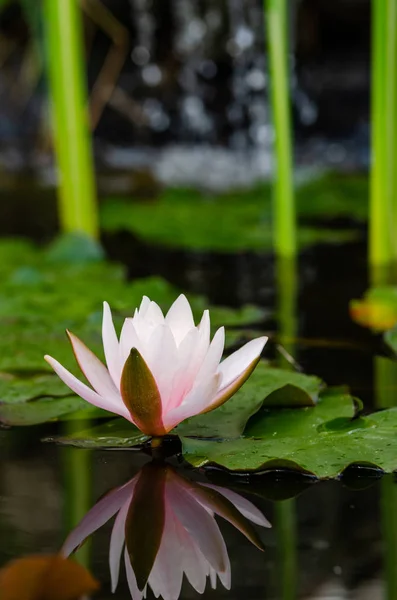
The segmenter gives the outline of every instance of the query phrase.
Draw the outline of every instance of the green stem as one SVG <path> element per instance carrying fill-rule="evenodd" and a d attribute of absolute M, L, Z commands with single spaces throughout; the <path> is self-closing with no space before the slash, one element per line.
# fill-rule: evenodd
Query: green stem
<path fill-rule="evenodd" d="M 289 85 L 288 52 L 288 0 L 264 0 L 266 12 L 270 80 L 271 102 L 275 133 L 276 174 L 274 186 L 275 200 L 274 204 L 275 222 L 275 250 L 277 254 L 288 257 L 296 254 L 296 213 L 294 200 L 292 154 L 292 136 Z"/>
<path fill-rule="evenodd" d="M 73 528 L 75 528 L 91 507 L 92 495 L 92 451 L 88 450 L 69 447 L 61 448 L 62 455 L 64 488 L 64 522 L 65 538 Z M 88 568 L 90 567 L 90 557 L 91 551 L 89 539 L 77 552 L 75 556 L 79 563 Z M 75 433 L 89 427 L 90 422 L 83 418 L 82 420 L 66 422 L 64 432 L 66 435 Z"/>
<path fill-rule="evenodd" d="M 98 237 L 98 224 L 94 170 L 89 131 L 86 88 L 83 71 L 84 59 L 81 11 L 78 0 L 45 0 L 45 17 L 48 46 L 49 77 L 56 150 L 59 170 L 59 210 L 62 229 L 66 232 L 80 232 L 94 238 Z"/>
<path fill-rule="evenodd" d="M 397 176 L 396 171 L 397 149 L 397 0 L 372 0 L 372 69 L 371 104 L 372 148 L 371 187 L 370 197 L 369 254 L 371 265 L 384 265 L 397 260 L 397 242 L 395 234 L 397 219 Z"/>
<path fill-rule="evenodd" d="M 285 600 L 294 600 L 297 596 L 297 553 L 295 499 L 280 501 L 275 504 L 275 511 L 277 534 L 278 564 L 279 564 L 278 579 L 281 585 L 280 599 Z"/>

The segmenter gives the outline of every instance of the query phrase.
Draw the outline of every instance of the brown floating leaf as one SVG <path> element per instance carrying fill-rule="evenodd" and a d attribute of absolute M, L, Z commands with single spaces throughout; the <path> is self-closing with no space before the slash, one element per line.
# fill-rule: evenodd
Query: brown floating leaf
<path fill-rule="evenodd" d="M 126 521 L 125 532 L 126 545 L 139 590 L 142 591 L 145 587 L 154 564 L 160 545 L 163 533 L 165 520 L 165 510 L 164 499 L 167 468 L 160 468 L 156 465 L 148 464 L 143 468 L 138 480 L 129 509 Z"/>
<path fill-rule="evenodd" d="M 35 555 L 14 560 L 0 570 L 0 600 L 79 600 L 82 596 L 91 594 L 99 588 L 99 584 L 85 568 L 73 561 L 57 555 Z"/>

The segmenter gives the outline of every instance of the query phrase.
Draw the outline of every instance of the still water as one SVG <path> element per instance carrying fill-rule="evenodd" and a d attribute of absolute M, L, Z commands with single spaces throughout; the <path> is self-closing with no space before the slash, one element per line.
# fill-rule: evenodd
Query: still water
<path fill-rule="evenodd" d="M 127 574 L 124 564 L 124 541 L 140 576 L 146 571 L 145 558 L 159 548 L 163 558 L 149 584 L 166 598 L 178 598 L 182 568 L 186 572 L 179 598 L 196 598 L 206 582 L 204 598 L 283 599 L 397 599 L 397 488 L 392 477 L 382 477 L 375 470 L 346 473 L 340 481 L 317 482 L 288 473 L 268 473 L 250 477 L 228 476 L 216 470 L 192 471 L 177 455 L 167 459 L 167 464 L 151 464 L 150 452 L 78 450 L 40 441 L 44 438 L 62 431 L 60 424 L 53 424 L 37 427 L 0 430 L 0 565 L 24 554 L 70 552 L 92 533 L 92 538 L 79 549 L 76 555 L 102 583 L 98 598 L 128 599 L 137 581 L 131 575 L 127 557 Z M 275 266 L 273 261 L 248 255 L 213 258 L 174 253 L 172 257 L 141 248 L 147 260 L 129 263 L 130 275 L 160 274 L 187 290 L 205 292 L 212 302 L 233 305 L 251 302 L 269 309 L 268 327 L 274 331 L 274 344 L 269 347 L 276 356 L 279 342 L 293 352 L 297 367 L 320 376 L 330 385 L 346 384 L 370 406 L 375 406 L 382 382 L 374 380 L 375 363 L 386 352 L 380 340 L 352 323 L 347 312 L 349 299 L 361 296 L 367 285 L 364 245 L 360 243 L 338 248 L 318 247 L 301 257 L 292 318 L 277 320 L 274 286 Z M 105 240 L 112 258 L 125 257 L 122 240 Z M 165 515 L 166 534 L 160 544 L 155 532 L 158 513 Z M 219 560 L 223 571 L 213 590 Z M 132 503 L 139 487 L 139 502 Z M 392 397 L 396 390 L 388 388 L 387 393 Z"/>

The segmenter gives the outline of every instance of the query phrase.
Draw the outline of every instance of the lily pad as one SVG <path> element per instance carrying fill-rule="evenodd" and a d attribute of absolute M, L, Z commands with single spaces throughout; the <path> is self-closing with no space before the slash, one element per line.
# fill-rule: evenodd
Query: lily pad
<path fill-rule="evenodd" d="M 337 477 L 351 464 L 365 464 L 375 466 L 386 472 L 391 472 L 397 469 L 397 409 L 390 409 L 365 417 L 355 418 L 357 406 L 353 398 L 347 395 L 324 395 L 315 407 L 274 411 L 264 411 L 252 419 L 244 432 L 244 436 L 234 440 L 222 442 L 183 438 L 183 457 L 194 466 L 217 465 L 229 470 L 243 472 L 261 471 L 278 468 L 294 469 L 314 475 L 321 479 Z"/>
<path fill-rule="evenodd" d="M 128 448 L 141 445 L 146 442 L 150 438 L 141 432 L 133 425 L 124 419 L 116 418 L 92 428 L 83 430 L 83 431 L 65 436 L 54 438 L 55 441 L 61 444 L 74 446 L 82 448 Z M 52 439 L 46 441 L 54 441 Z"/>
<path fill-rule="evenodd" d="M 378 331 L 385 331 L 390 329 L 397 325 L 397 287 L 393 286 L 380 286 L 378 287 L 370 288 L 365 294 L 363 299 L 359 300 L 352 300 L 350 303 L 350 313 L 353 320 L 357 323 L 365 327 Z"/>
<path fill-rule="evenodd" d="M 22 426 L 34 425 L 43 423 L 54 420 L 63 420 L 64 417 L 78 411 L 84 411 L 91 414 L 91 406 L 86 402 L 76 396 L 70 396 L 62 398 L 58 398 L 44 397 L 30 402 L 10 404 L 0 404 L 0 422 L 7 425 Z"/>
<path fill-rule="evenodd" d="M 6 373 L 0 373 L 0 406 L 6 404 L 18 404 L 23 403 L 46 396 L 55 397 L 63 397 L 72 395 L 69 389 L 57 376 L 51 375 L 40 375 L 24 378 L 18 378 Z"/>
<path fill-rule="evenodd" d="M 239 437 L 245 429 L 248 419 L 258 411 L 263 405 L 281 407 L 286 405 L 301 406 L 313 406 L 320 389 L 324 385 L 319 378 L 268 367 L 266 363 L 261 362 L 246 383 L 227 403 L 215 410 L 204 415 L 193 417 L 180 424 L 172 433 L 181 436 L 192 436 L 206 438 L 228 439 Z M 84 447 L 128 447 L 142 443 L 137 434 L 138 430 L 124 419 L 116 418 L 110 422 L 82 433 L 61 438 L 59 442 Z"/>
<path fill-rule="evenodd" d="M 267 251 L 272 248 L 274 235 L 271 219 L 270 203 L 266 206 L 262 194 L 259 190 L 247 196 L 227 194 L 219 197 L 191 195 L 187 196 L 175 190 L 169 190 L 153 203 L 132 201 L 127 199 L 109 198 L 103 204 L 101 210 L 101 222 L 104 230 L 110 232 L 129 230 L 138 237 L 150 243 L 166 247 L 218 252 Z M 340 230 L 303 226 L 298 230 L 298 243 L 303 247 L 318 243 L 342 243 L 357 239 L 357 232 L 350 230 Z M 221 221 L 222 227 L 218 228 Z"/>

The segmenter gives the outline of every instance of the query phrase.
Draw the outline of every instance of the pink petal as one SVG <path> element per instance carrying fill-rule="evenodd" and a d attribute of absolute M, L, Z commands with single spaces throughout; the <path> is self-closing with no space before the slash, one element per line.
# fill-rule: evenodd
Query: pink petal
<path fill-rule="evenodd" d="M 207 379 L 213 375 L 217 371 L 223 352 L 224 348 L 225 336 L 225 332 L 224 327 L 220 327 L 222 328 L 218 329 L 209 347 L 197 376 L 197 381 Z"/>
<path fill-rule="evenodd" d="M 68 336 L 72 345 L 75 356 L 81 370 L 96 392 L 103 397 L 108 397 L 117 405 L 121 399 L 118 392 L 108 371 L 101 361 L 93 354 L 77 336 L 67 331 Z"/>
<path fill-rule="evenodd" d="M 79 380 L 61 365 L 60 363 L 50 356 L 46 355 L 44 358 L 51 366 L 60 378 L 71 390 L 88 402 L 93 405 L 120 415 L 132 422 L 131 416 L 125 406 L 121 403 L 116 403 L 110 398 L 104 398 L 98 394 Z"/>
<path fill-rule="evenodd" d="M 259 357 L 267 341 L 268 337 L 260 337 L 249 342 L 225 359 L 219 366 L 219 371 L 222 375 L 222 380 L 221 389 L 225 389 L 243 373 L 255 359 Z"/>
<path fill-rule="evenodd" d="M 144 358 L 155 380 L 160 393 L 163 411 L 168 402 L 171 392 L 175 371 L 178 365 L 178 354 L 174 338 L 168 324 L 162 324 L 155 328 L 150 338 L 147 351 Z"/>
<path fill-rule="evenodd" d="M 218 526 L 214 518 L 188 493 L 182 487 L 171 480 L 168 482 L 166 493 L 175 514 L 177 518 L 198 546 L 212 567 L 217 571 L 224 571 L 226 567 L 225 561 L 223 539 Z"/>
<path fill-rule="evenodd" d="M 176 527 L 176 519 L 169 502 L 165 502 L 165 521 L 163 534 L 160 547 L 153 567 L 149 577 L 149 584 L 156 597 L 161 595 L 164 600 L 178 600 L 181 591 L 183 575 L 183 555 L 185 551 L 179 540 Z"/>
<path fill-rule="evenodd" d="M 230 501 L 241 513 L 244 516 L 252 522 L 264 527 L 271 528 L 271 525 L 259 509 L 255 507 L 255 505 L 239 494 L 229 489 L 211 484 L 201 483 L 202 486 L 214 489 Z"/>
<path fill-rule="evenodd" d="M 167 432 L 171 431 L 177 424 L 190 417 L 205 411 L 206 407 L 208 407 L 215 396 L 219 388 L 220 380 L 220 374 L 216 374 L 211 377 L 198 383 L 188 394 L 181 405 L 163 415 L 163 420 L 164 426 Z"/>
<path fill-rule="evenodd" d="M 125 524 L 131 500 L 130 496 L 118 513 L 112 531 L 109 550 L 109 565 L 111 577 L 112 593 L 114 593 L 117 587 L 119 578 L 120 564 L 122 553 L 125 542 Z"/>
<path fill-rule="evenodd" d="M 200 337 L 200 333 L 197 328 L 192 328 L 185 337 L 177 349 L 178 357 L 178 367 L 175 373 L 172 384 L 172 392 L 165 408 L 168 411 L 180 405 L 186 395 L 190 390 L 194 383 L 196 372 L 195 366 L 198 343 Z"/>
<path fill-rule="evenodd" d="M 177 345 L 181 344 L 180 343 L 187 334 L 195 325 L 190 305 L 185 295 L 181 294 L 172 305 L 166 316 L 166 322 L 170 327 L 175 339 Z"/>
<path fill-rule="evenodd" d="M 197 545 L 184 528 L 180 522 L 176 520 L 176 529 L 182 553 L 181 559 L 183 565 L 183 569 L 189 582 L 196 591 L 201 595 L 205 590 L 207 577 L 210 568 L 207 560 L 199 549 Z"/>
<path fill-rule="evenodd" d="M 77 548 L 81 545 L 81 543 L 102 526 L 119 511 L 123 504 L 131 498 L 135 484 L 134 479 L 126 484 L 110 492 L 100 500 L 94 506 L 84 517 L 75 529 L 73 529 L 62 546 L 61 552 L 63 556 L 68 556 Z"/>
<path fill-rule="evenodd" d="M 247 368 L 238 378 L 233 381 L 225 388 L 220 389 L 214 397 L 212 401 L 208 402 L 206 406 L 204 406 L 201 412 L 204 413 L 209 412 L 222 405 L 234 395 L 251 375 L 258 363 L 261 357 L 257 357 Z"/>
<path fill-rule="evenodd" d="M 104 352 L 108 369 L 111 376 L 116 387 L 119 388 L 122 367 L 119 355 L 119 344 L 113 322 L 110 308 L 107 302 L 103 302 L 103 309 L 102 335 Z"/>
<path fill-rule="evenodd" d="M 123 368 L 132 348 L 136 348 L 143 356 L 146 350 L 146 344 L 143 344 L 139 337 L 138 337 L 134 323 L 136 322 L 135 319 L 127 318 L 124 322 L 121 330 L 120 339 L 120 356 L 122 367 Z M 121 378 L 121 372 L 120 374 L 120 380 Z"/>
<path fill-rule="evenodd" d="M 146 589 L 142 592 L 139 590 L 137 584 L 134 572 L 131 565 L 130 560 L 127 549 L 125 548 L 124 556 L 127 579 L 128 584 L 131 596 L 133 600 L 142 600 L 142 598 L 146 596 Z"/>

